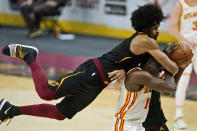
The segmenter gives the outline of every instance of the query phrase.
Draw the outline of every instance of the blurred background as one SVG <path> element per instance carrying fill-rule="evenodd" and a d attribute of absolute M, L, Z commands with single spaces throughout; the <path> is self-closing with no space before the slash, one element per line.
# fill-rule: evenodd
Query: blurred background
<path fill-rule="evenodd" d="M 51 7 L 52 13 L 47 14 L 39 11 L 41 19 L 37 21 L 39 26 L 31 26 L 31 18 L 34 17 L 31 9 L 25 11 L 21 8 L 29 5 L 28 0 L 0 0 L 0 50 L 5 44 L 16 43 L 36 46 L 39 50 L 38 61 L 50 79 L 54 79 L 56 77 L 70 72 L 83 62 L 89 58 L 101 56 L 101 55 L 109 50 L 117 44 L 123 39 L 131 36 L 134 31 L 131 27 L 130 19 L 132 10 L 135 10 L 138 6 L 153 1 L 149 0 L 65 0 L 64 3 L 47 3 Z M 34 92 L 33 84 L 31 80 L 31 74 L 29 68 L 20 60 L 4 56 L 0 53 L 0 91 L 1 97 L 6 97 L 22 105 L 34 102 L 41 102 Z M 79 127 L 87 131 L 97 128 L 100 130 L 107 130 L 110 125 L 110 122 L 116 106 L 119 91 L 116 89 L 106 89 L 102 95 L 89 107 L 82 113 L 81 118 L 78 114 L 72 122 L 66 122 L 69 124 L 63 124 L 55 129 L 60 130 L 59 128 L 66 130 L 78 130 Z M 167 17 L 165 21 L 161 23 L 160 29 L 160 33 L 158 40 L 160 47 L 163 48 L 166 43 L 174 43 L 178 41 L 168 33 L 169 18 L 175 4 L 179 0 L 158 0 L 159 3 L 164 12 Z M 30 123 L 35 122 L 38 126 L 29 124 L 25 125 L 24 129 L 21 129 L 23 125 L 26 121 L 21 118 L 16 118 L 22 121 L 13 122 L 10 127 L 0 127 L 0 130 L 4 131 L 8 131 L 15 128 L 18 130 L 41 130 L 52 130 L 53 122 L 40 118 L 26 117 Z M 191 104 L 185 105 L 189 113 L 193 104 L 196 104 L 197 96 L 197 79 L 193 71 L 190 81 L 190 86 L 187 91 L 187 99 Z M 174 112 L 169 112 L 170 108 L 174 110 L 174 96 L 170 97 L 161 97 L 165 100 L 162 104 L 167 117 L 169 121 L 168 125 L 173 129 L 173 122 Z M 193 115 L 185 113 L 189 116 L 186 119 L 190 128 L 187 130 L 192 131 L 197 130 L 197 126 L 196 113 Z M 97 118 L 96 113 L 92 114 L 85 124 L 82 122 L 86 115 L 86 114 L 91 114 L 92 109 L 98 111 L 102 117 Z M 50 126 L 47 129 L 47 124 L 41 122 L 51 122 Z M 41 123 L 46 126 L 44 127 L 37 123 L 37 119 Z M 88 124 L 88 121 L 95 122 L 94 124 Z M 76 124 L 82 125 L 78 127 L 74 126 Z M 107 99 L 112 101 L 105 101 L 103 98 Z M 12 83 L 13 86 L 7 86 Z M 97 120 L 93 119 L 93 115 Z M 115 93 L 108 93 L 113 91 Z M 36 97 L 30 98 L 35 95 Z"/>

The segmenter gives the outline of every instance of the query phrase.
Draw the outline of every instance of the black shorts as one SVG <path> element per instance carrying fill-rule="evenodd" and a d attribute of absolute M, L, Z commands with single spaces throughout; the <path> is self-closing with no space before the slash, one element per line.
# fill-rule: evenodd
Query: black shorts
<path fill-rule="evenodd" d="M 55 97 L 57 99 L 64 97 L 64 98 L 61 102 L 56 105 L 57 109 L 69 119 L 71 119 L 75 114 L 83 109 L 91 103 L 99 94 L 106 86 L 101 80 L 98 72 L 97 69 L 92 60 L 88 60 L 77 68 L 75 71 L 62 77 L 56 81 L 58 83 L 55 87 L 57 89 L 57 93 Z M 54 88 L 54 86 L 49 87 Z"/>
<path fill-rule="evenodd" d="M 166 119 L 164 115 L 163 111 L 161 107 L 160 98 L 160 92 L 154 91 L 154 90 L 152 91 L 151 100 L 150 102 L 148 114 L 146 119 L 144 123 L 143 121 L 143 127 L 146 128 L 146 131 L 160 131 L 159 129 L 164 125 L 165 125 L 164 128 L 167 129 L 162 131 L 167 131 L 168 128 L 167 127 L 165 124 L 167 120 Z"/>

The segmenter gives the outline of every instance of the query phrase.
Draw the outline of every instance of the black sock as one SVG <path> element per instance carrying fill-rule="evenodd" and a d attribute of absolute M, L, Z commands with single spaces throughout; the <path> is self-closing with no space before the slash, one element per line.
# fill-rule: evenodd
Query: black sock
<path fill-rule="evenodd" d="M 14 109 L 12 111 L 13 116 L 16 116 L 21 115 L 20 108 L 21 107 L 15 106 L 14 105 Z"/>
<path fill-rule="evenodd" d="M 8 112 L 9 117 L 12 118 L 15 116 L 21 115 L 20 108 L 18 106 L 14 106 L 14 104 Z"/>
<path fill-rule="evenodd" d="M 34 61 L 36 61 L 36 57 L 32 54 L 27 54 L 29 55 L 25 56 L 24 61 L 25 61 L 27 65 L 29 65 Z"/>

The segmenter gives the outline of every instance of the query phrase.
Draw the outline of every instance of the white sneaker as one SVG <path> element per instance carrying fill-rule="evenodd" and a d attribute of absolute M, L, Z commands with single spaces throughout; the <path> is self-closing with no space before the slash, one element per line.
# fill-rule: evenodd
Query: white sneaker
<path fill-rule="evenodd" d="M 183 117 L 179 117 L 175 119 L 174 128 L 181 129 L 186 129 L 187 127 L 187 125 L 184 120 Z"/>

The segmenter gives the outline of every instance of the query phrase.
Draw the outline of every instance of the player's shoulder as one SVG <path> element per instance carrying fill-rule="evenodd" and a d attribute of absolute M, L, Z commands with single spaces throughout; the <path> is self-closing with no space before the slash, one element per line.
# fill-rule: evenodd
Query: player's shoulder
<path fill-rule="evenodd" d="M 143 70 L 139 67 L 135 67 L 131 69 L 126 73 L 129 74 L 133 72 L 140 71 L 141 71 Z"/>
<path fill-rule="evenodd" d="M 152 38 L 145 34 L 139 34 L 141 35 L 136 36 L 131 43 L 131 46 L 141 47 L 146 48 L 152 48 L 159 45 L 157 43 L 156 40 L 152 39 Z"/>
<path fill-rule="evenodd" d="M 130 78 L 135 78 L 133 77 L 138 78 L 139 76 L 139 78 L 143 76 L 147 76 L 151 73 L 147 73 L 149 72 L 143 70 L 143 69 L 139 67 L 137 67 L 130 69 L 127 73 L 127 77 Z"/>
<path fill-rule="evenodd" d="M 145 40 L 151 38 L 147 35 L 142 33 L 138 34 L 134 39 L 138 39 Z"/>
<path fill-rule="evenodd" d="M 139 35 L 134 38 L 134 42 L 141 43 L 155 43 L 156 41 L 147 35 L 145 34 L 141 34 Z"/>

